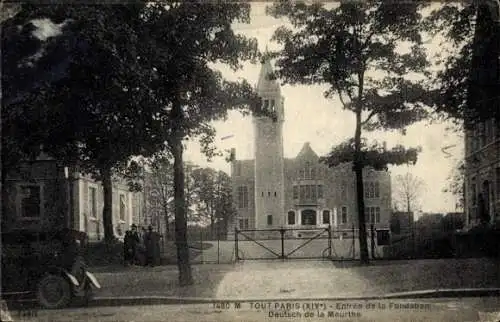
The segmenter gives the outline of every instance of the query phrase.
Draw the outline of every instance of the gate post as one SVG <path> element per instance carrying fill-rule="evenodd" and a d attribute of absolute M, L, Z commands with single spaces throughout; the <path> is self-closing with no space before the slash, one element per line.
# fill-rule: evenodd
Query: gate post
<path fill-rule="evenodd" d="M 284 260 L 285 259 L 284 246 L 284 239 L 285 229 L 283 227 L 280 229 L 281 239 L 281 256 L 280 258 Z"/>
<path fill-rule="evenodd" d="M 331 224 L 329 224 L 328 229 L 328 239 L 329 255 L 329 259 L 332 259 L 332 237 Z"/>
<path fill-rule="evenodd" d="M 374 226 L 375 225 L 371 224 L 371 247 L 372 259 L 374 259 L 376 258 L 375 253 L 375 231 Z"/>
<path fill-rule="evenodd" d="M 238 243 L 238 229 L 239 228 L 235 227 L 235 257 L 238 262 L 240 258 L 239 259 Z"/>

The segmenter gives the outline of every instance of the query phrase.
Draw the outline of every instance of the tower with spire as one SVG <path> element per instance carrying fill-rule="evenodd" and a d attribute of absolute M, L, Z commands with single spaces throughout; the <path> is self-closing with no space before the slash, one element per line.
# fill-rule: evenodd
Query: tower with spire
<path fill-rule="evenodd" d="M 284 226 L 284 167 L 283 134 L 284 112 L 284 99 L 281 94 L 280 86 L 274 75 L 270 60 L 267 57 L 262 63 L 256 90 L 261 99 L 262 103 L 261 108 L 266 111 L 265 116 L 259 116 L 255 115 L 253 118 L 254 130 L 254 148 L 255 154 L 254 171 L 255 226 L 257 229 L 274 227 Z"/>

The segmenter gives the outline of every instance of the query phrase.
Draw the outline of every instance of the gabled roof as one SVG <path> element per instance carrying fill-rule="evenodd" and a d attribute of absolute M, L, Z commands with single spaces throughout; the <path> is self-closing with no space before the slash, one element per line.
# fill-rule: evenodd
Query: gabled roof
<path fill-rule="evenodd" d="M 309 159 L 318 158 L 318 156 L 315 152 L 311 147 L 309 142 L 306 142 L 301 149 L 296 158 L 299 159 L 307 158 Z"/>

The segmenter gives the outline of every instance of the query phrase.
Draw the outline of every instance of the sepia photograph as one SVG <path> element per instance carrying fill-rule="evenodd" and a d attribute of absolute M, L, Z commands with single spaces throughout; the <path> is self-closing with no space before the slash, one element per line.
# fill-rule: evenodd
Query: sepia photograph
<path fill-rule="evenodd" d="M 412 1 L 407 0 L 267 1 L 4 1 L 0 1 L 1 59 L 1 245 L 0 321 L 58 322 L 63 321 L 196 321 L 477 321 L 500 322 L 500 0 Z"/>

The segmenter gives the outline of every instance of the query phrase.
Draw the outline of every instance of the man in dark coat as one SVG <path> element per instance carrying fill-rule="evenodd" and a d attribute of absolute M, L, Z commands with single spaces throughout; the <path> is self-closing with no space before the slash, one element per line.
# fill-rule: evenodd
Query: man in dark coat
<path fill-rule="evenodd" d="M 155 264 L 155 259 L 157 251 L 157 241 L 156 234 L 153 230 L 151 225 L 150 225 L 147 232 L 145 237 L 146 257 L 146 265 L 154 266 Z"/>

